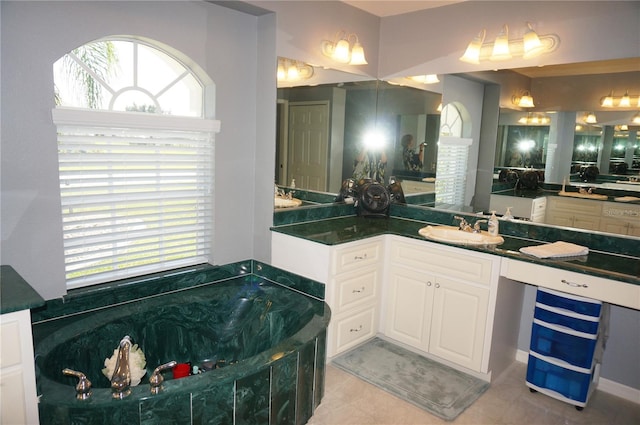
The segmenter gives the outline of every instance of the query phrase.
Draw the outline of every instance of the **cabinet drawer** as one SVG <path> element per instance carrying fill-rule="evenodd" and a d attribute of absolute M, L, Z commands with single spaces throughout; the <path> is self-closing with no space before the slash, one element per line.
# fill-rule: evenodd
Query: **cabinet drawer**
<path fill-rule="evenodd" d="M 470 255 L 461 249 L 451 248 L 441 245 L 419 242 L 411 243 L 393 239 L 391 245 L 391 261 L 395 263 L 405 265 L 418 270 L 427 270 L 452 278 L 461 279 L 470 282 L 488 285 L 491 283 L 493 261 L 489 258 L 478 255 Z"/>
<path fill-rule="evenodd" d="M 589 369 L 592 365 L 597 342 L 596 335 L 575 332 L 575 334 L 569 330 L 565 331 L 550 324 L 535 319 L 532 328 L 531 344 L 530 349 L 535 352 L 547 357 L 555 358 L 568 363 L 577 367 Z"/>
<path fill-rule="evenodd" d="M 334 337 L 335 343 L 335 351 L 334 355 L 347 350 L 374 336 L 376 332 L 376 316 L 375 309 L 371 308 L 350 316 L 344 319 L 336 318 Z"/>
<path fill-rule="evenodd" d="M 353 270 L 357 268 L 368 266 L 376 266 L 381 261 L 382 251 L 382 245 L 380 240 L 369 242 L 359 242 L 335 249 L 334 253 L 333 272 L 335 274 L 341 273 Z"/>
<path fill-rule="evenodd" d="M 503 259 L 501 275 L 509 279 L 584 297 L 611 303 L 640 310 L 640 285 L 632 284 L 569 271 L 511 259 Z"/>
<path fill-rule="evenodd" d="M 375 267 L 374 268 L 362 270 L 356 270 L 351 272 L 338 275 L 335 279 L 336 300 L 334 308 L 336 314 L 358 306 L 362 306 L 366 304 L 374 304 L 377 298 L 378 290 L 377 283 L 380 279 L 379 274 L 379 268 Z"/>

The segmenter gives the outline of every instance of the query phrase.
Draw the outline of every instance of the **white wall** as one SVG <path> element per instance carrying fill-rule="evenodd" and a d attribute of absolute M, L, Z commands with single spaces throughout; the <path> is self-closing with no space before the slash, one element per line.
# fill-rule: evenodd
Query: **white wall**
<path fill-rule="evenodd" d="M 46 300 L 65 294 L 60 207 L 58 188 L 56 132 L 51 120 L 51 110 L 54 106 L 52 64 L 60 57 L 75 47 L 104 36 L 121 34 L 144 36 L 174 47 L 198 63 L 216 84 L 216 119 L 221 120 L 221 132 L 216 136 L 215 193 L 215 221 L 214 264 L 222 264 L 254 257 L 255 226 L 264 227 L 265 210 L 271 215 L 272 205 L 256 205 L 256 181 L 272 180 L 273 160 L 268 153 L 273 149 L 274 131 L 269 135 L 270 128 L 260 121 L 261 136 L 257 137 L 257 116 L 275 123 L 275 112 L 267 111 L 263 87 L 257 88 L 259 74 L 261 87 L 268 81 L 275 81 L 275 65 L 262 59 L 260 66 L 269 66 L 258 73 L 258 52 L 267 40 L 264 55 L 273 57 L 274 24 L 261 26 L 258 38 L 258 18 L 208 3 L 180 1 L 134 2 L 16 2 L 2 1 L 1 102 L 2 130 L 1 151 L 1 222 L 2 234 L 0 263 L 12 265 Z M 268 166 L 256 165 L 257 143 L 265 144 L 268 138 L 272 147 L 261 158 Z M 260 258 L 269 258 L 262 247 Z M 269 244 L 258 239 L 263 248 Z M 275 86 L 272 100 L 275 105 Z"/>

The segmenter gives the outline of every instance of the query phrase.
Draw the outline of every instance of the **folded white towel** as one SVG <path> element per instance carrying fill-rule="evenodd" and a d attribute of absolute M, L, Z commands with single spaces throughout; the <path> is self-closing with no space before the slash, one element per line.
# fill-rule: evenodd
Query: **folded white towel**
<path fill-rule="evenodd" d="M 520 248 L 520 252 L 540 258 L 554 258 L 579 256 L 588 254 L 589 249 L 586 247 L 571 243 L 560 241 L 557 242 L 535 246 Z"/>

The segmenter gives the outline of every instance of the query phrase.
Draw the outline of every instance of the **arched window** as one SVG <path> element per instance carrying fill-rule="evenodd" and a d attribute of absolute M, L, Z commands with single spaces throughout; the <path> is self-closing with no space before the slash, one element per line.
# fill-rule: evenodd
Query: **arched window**
<path fill-rule="evenodd" d="M 57 127 L 60 188 L 67 287 L 71 288 L 211 261 L 213 195 L 212 188 L 214 134 L 219 130 L 219 122 L 208 118 L 205 105 L 214 103 L 205 98 L 207 84 L 188 62 L 139 39 L 106 38 L 84 45 L 61 57 L 54 65 L 56 107 L 53 111 L 53 120 Z"/>

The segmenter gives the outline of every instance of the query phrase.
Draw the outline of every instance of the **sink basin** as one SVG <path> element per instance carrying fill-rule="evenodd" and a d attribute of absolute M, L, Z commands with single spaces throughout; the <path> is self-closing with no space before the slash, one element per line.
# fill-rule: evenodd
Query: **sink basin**
<path fill-rule="evenodd" d="M 302 205 L 302 200 L 294 198 L 291 199 L 279 197 L 275 197 L 274 204 L 275 208 L 284 208 L 297 207 L 301 205 Z"/>
<path fill-rule="evenodd" d="M 461 231 L 458 227 L 442 225 L 444 226 L 429 226 L 419 229 L 418 233 L 424 237 L 431 240 L 456 244 L 473 245 L 497 245 L 503 243 L 504 239 L 500 236 L 492 236 L 485 231 L 478 233 L 476 233 Z"/>

